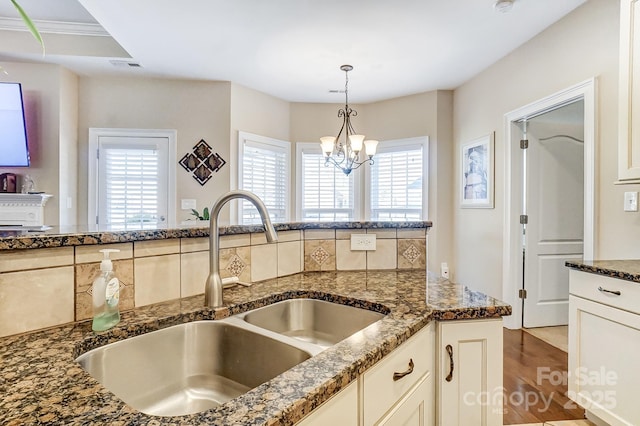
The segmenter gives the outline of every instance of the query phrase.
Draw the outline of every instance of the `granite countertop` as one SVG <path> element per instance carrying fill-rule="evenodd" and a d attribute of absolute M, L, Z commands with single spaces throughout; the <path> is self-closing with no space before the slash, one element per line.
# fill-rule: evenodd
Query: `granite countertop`
<path fill-rule="evenodd" d="M 42 424 L 117 424 L 192 425 L 203 424 L 272 425 L 293 424 L 341 389 L 432 320 L 493 318 L 512 314 L 509 305 L 463 286 L 443 281 L 427 283 L 426 271 L 363 271 L 359 272 L 308 272 L 256 283 L 250 287 L 237 287 L 224 291 L 225 307 L 213 309 L 203 307 L 203 296 L 195 296 L 140 308 L 123 313 L 121 323 L 108 332 L 95 335 L 90 330 L 90 321 L 0 339 L 0 358 L 2 366 L 0 381 L 0 425 Z M 146 332 L 189 321 L 222 318 L 281 300 L 301 297 L 310 297 L 390 312 L 385 318 L 254 389 L 216 408 L 197 414 L 175 417 L 153 417 L 134 410 L 108 391 L 80 367 L 74 360 L 76 356 L 96 347 Z"/>
<path fill-rule="evenodd" d="M 71 226 L 42 229 L 38 227 L 15 230 L 15 227 L 0 227 L 0 250 L 13 250 L 118 243 L 176 238 L 193 238 L 209 236 L 209 226 L 199 224 L 194 222 L 194 224 L 160 226 L 149 229 L 131 229 L 125 230 L 102 228 L 94 226 Z M 429 221 L 391 222 L 365 221 L 359 222 L 350 221 L 346 222 L 302 222 L 280 223 L 274 224 L 275 231 L 281 231 L 315 229 L 415 229 L 430 228 L 433 224 Z M 260 225 L 232 225 L 219 227 L 220 235 L 231 235 L 264 232 L 264 227 Z"/>
<path fill-rule="evenodd" d="M 565 262 L 565 265 L 571 268 L 585 272 L 593 273 L 619 279 L 640 283 L 640 260 L 596 260 L 592 261 L 573 260 Z"/>

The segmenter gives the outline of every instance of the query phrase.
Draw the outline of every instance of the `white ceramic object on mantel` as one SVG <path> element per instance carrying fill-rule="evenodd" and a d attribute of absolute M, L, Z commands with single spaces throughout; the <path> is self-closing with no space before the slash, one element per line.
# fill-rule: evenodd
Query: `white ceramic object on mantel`
<path fill-rule="evenodd" d="M 0 225 L 25 226 L 44 226 L 44 207 L 48 199 L 53 196 L 50 194 L 33 194 L 11 193 L 0 193 Z"/>

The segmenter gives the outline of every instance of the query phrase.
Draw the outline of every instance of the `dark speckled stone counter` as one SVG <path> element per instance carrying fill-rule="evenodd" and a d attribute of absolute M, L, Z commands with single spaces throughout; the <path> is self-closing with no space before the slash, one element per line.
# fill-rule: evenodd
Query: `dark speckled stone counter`
<path fill-rule="evenodd" d="M 640 260 L 596 260 L 594 261 L 566 261 L 565 265 L 573 269 L 596 274 L 603 275 L 608 277 L 621 279 L 638 283 L 640 283 Z"/>
<path fill-rule="evenodd" d="M 445 282 L 428 282 L 425 271 L 370 271 L 366 272 L 315 272 L 303 273 L 257 283 L 248 288 L 241 287 L 225 290 L 225 306 L 214 310 L 203 307 L 203 295 L 140 308 L 124 313 L 120 324 L 106 333 L 95 335 L 90 331 L 90 321 L 37 332 L 0 339 L 0 358 L 2 366 L 0 381 L 0 425 L 42 424 L 113 425 L 147 424 L 162 425 L 286 425 L 293 424 L 356 378 L 433 319 L 441 320 L 498 317 L 512 314 L 509 305 L 463 286 Z M 247 393 L 216 408 L 197 414 L 175 417 L 156 417 L 143 414 L 128 406 L 108 391 L 84 371 L 74 360 L 76 356 L 92 348 L 154 330 L 189 321 L 222 318 L 281 300 L 302 297 L 317 298 L 390 313 L 385 318 Z"/>
<path fill-rule="evenodd" d="M 184 225 L 180 226 L 149 229 L 118 230 L 98 229 L 89 226 L 79 227 L 63 227 L 44 230 L 34 229 L 10 230 L 0 228 L 0 250 L 13 250 L 103 244 L 176 238 L 186 238 L 209 237 L 209 226 Z M 430 228 L 433 224 L 429 221 L 399 222 L 376 222 L 365 221 L 361 222 L 298 222 L 274 224 L 276 231 L 281 231 L 315 229 L 415 229 Z M 260 225 L 236 225 L 220 227 L 220 235 L 231 235 L 264 232 L 264 227 Z"/>

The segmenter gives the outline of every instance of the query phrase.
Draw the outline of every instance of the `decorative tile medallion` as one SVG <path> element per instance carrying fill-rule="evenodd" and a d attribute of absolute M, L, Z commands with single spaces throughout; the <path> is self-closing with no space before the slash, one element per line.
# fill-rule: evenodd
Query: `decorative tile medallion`
<path fill-rule="evenodd" d="M 330 254 L 322 247 L 317 247 L 310 256 L 318 265 L 322 265 L 330 256 Z"/>
<path fill-rule="evenodd" d="M 411 244 L 402 254 L 402 256 L 406 259 L 412 264 L 420 257 L 420 250 L 413 244 Z"/>
<path fill-rule="evenodd" d="M 213 172 L 217 172 L 227 163 L 218 153 L 214 153 L 211 147 L 202 139 L 194 146 L 193 151 L 186 154 L 178 163 L 187 171 L 192 173 L 193 178 L 197 180 L 202 186 L 211 179 Z"/>
<path fill-rule="evenodd" d="M 247 266 L 238 255 L 234 254 L 231 258 L 229 263 L 225 269 L 232 275 L 230 276 L 238 277 Z"/>

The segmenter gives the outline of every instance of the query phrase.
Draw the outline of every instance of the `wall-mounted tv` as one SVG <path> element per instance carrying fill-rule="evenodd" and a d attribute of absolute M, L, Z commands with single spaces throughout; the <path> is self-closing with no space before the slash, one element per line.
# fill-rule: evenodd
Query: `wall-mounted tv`
<path fill-rule="evenodd" d="M 30 163 L 23 101 L 22 94 L 22 89 L 20 83 L 12 83 L 0 82 L 0 167 L 28 167 Z"/>

